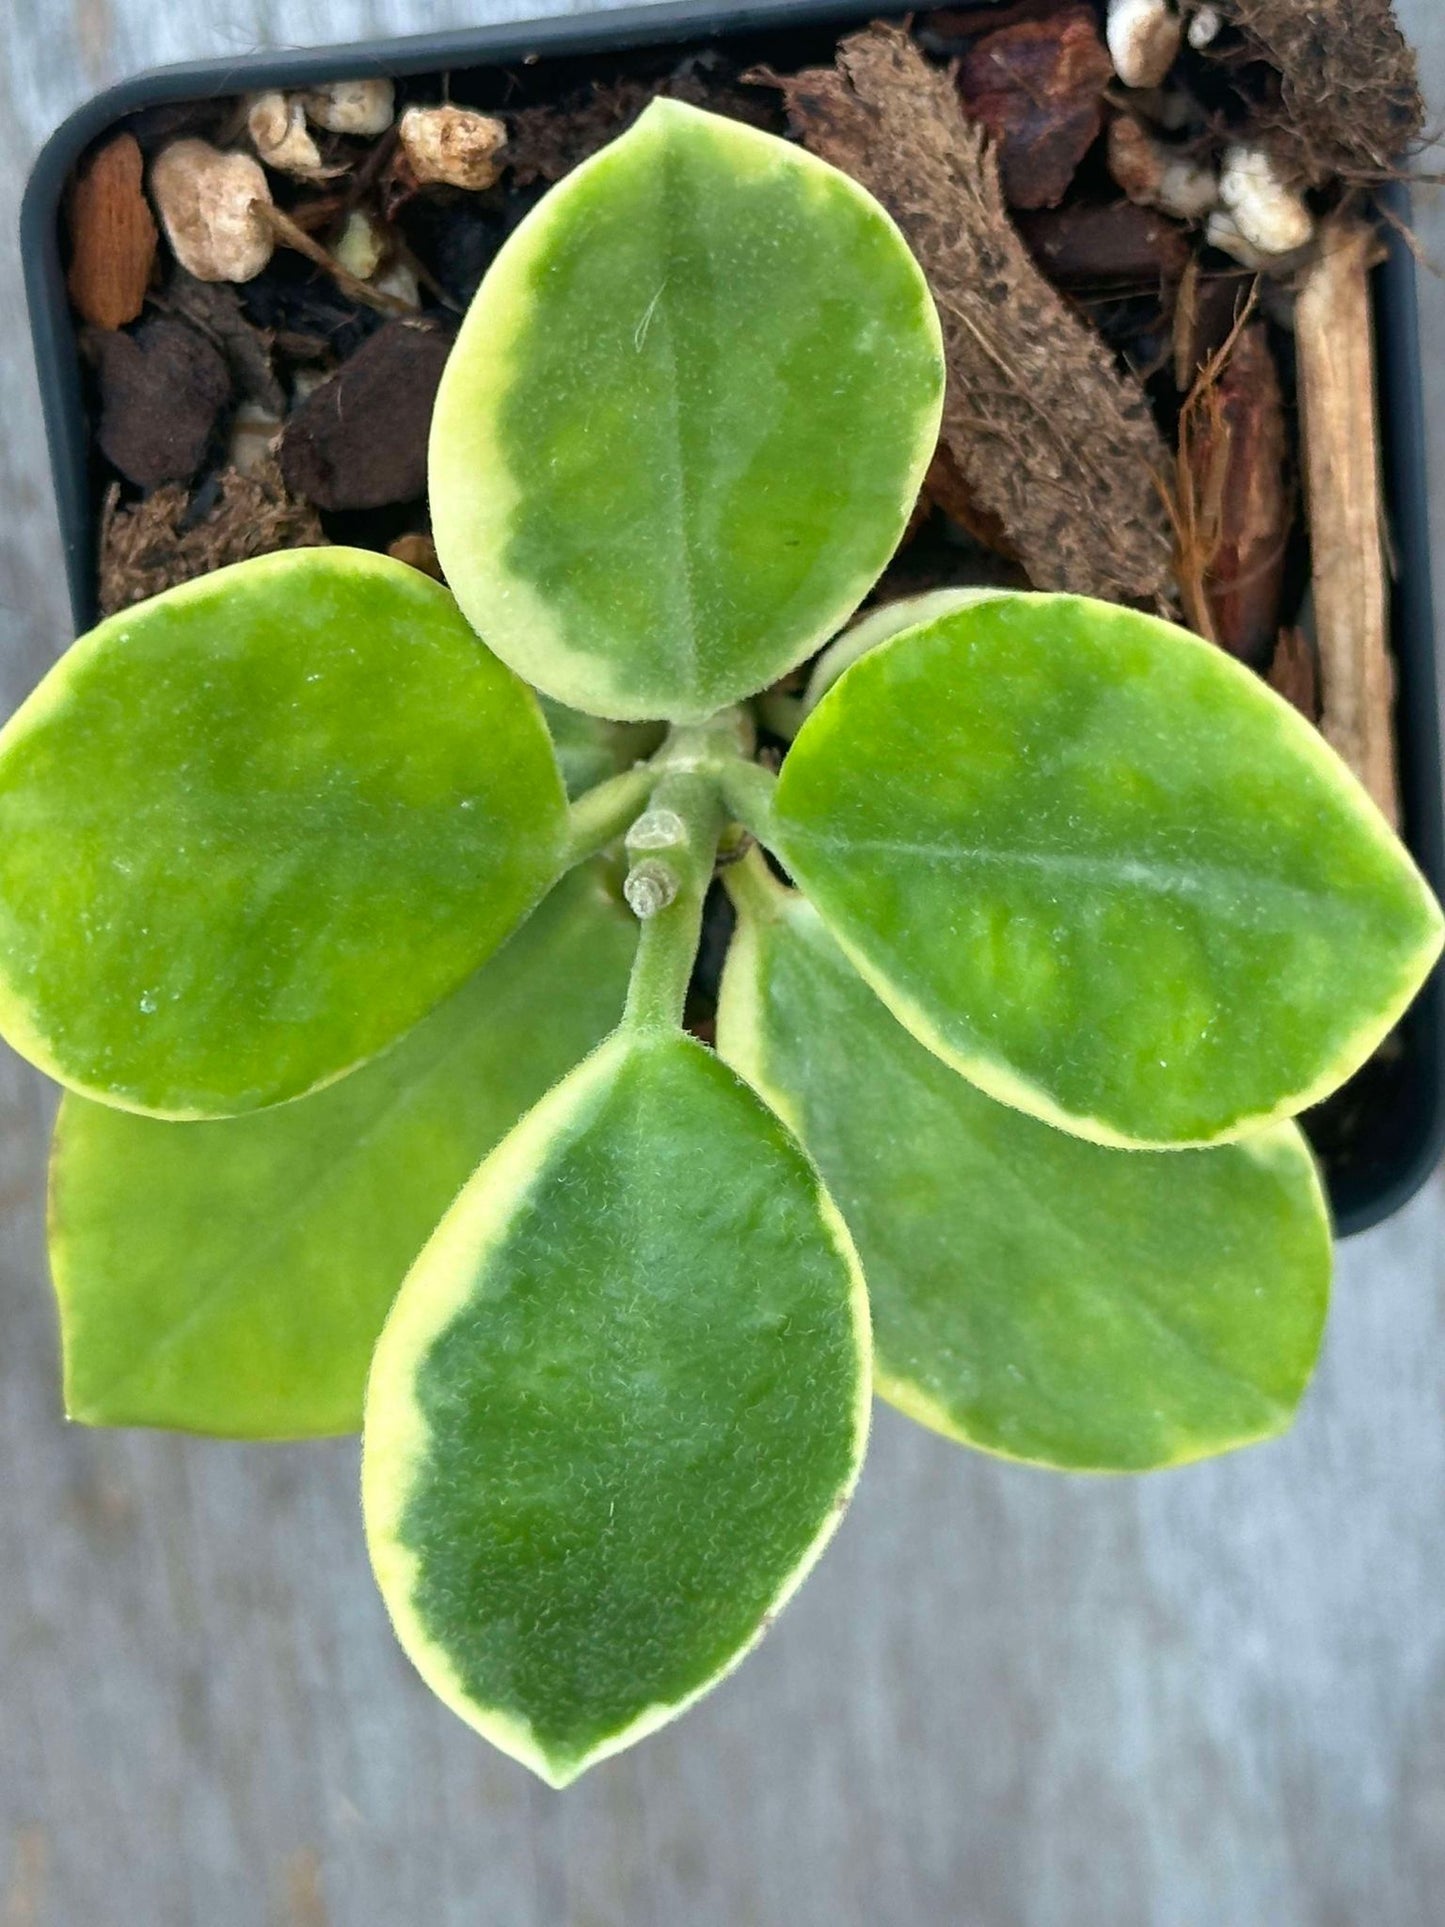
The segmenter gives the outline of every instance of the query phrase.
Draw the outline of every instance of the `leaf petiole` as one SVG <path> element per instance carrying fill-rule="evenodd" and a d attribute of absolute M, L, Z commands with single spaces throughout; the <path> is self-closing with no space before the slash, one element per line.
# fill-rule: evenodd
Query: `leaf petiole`
<path fill-rule="evenodd" d="M 765 691 L 753 700 L 754 711 L 760 724 L 774 735 L 789 743 L 793 741 L 806 718 L 806 711 L 802 700 L 797 696 L 777 691 Z"/>
<path fill-rule="evenodd" d="M 756 763 L 739 760 L 720 767 L 717 773 L 720 790 L 729 814 L 766 847 L 773 847 L 773 800 L 778 778 L 773 772 Z"/>
<path fill-rule="evenodd" d="M 761 841 L 770 822 L 775 775 L 747 759 L 754 743 L 750 717 L 742 710 L 726 710 L 700 725 L 675 727 L 655 757 L 583 794 L 571 807 L 565 862 L 568 868 L 624 837 L 630 868 L 623 888 L 643 928 L 624 1015 L 626 1027 L 648 1029 L 675 1027 L 680 1022 L 700 937 L 703 901 L 714 870 L 720 838 L 729 820 L 739 822 Z"/>
<path fill-rule="evenodd" d="M 740 916 L 750 916 L 759 921 L 774 920 L 785 911 L 790 898 L 790 892 L 769 868 L 758 845 L 754 844 L 734 863 L 730 864 L 720 873 L 728 895 Z"/>
<path fill-rule="evenodd" d="M 621 838 L 644 807 L 657 780 L 657 770 L 647 763 L 640 763 L 585 792 L 570 805 L 561 869 L 568 871 Z"/>

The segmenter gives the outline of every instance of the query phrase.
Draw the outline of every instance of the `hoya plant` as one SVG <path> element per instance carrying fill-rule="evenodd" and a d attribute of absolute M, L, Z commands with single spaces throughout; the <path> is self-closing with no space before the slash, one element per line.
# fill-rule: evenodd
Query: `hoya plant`
<path fill-rule="evenodd" d="M 1441 912 L 1363 790 L 1299 715 L 1216 648 L 1150 615 L 1060 595 L 948 593 L 848 623 L 903 535 L 938 428 L 945 370 L 926 282 L 888 216 L 851 180 L 779 139 L 664 101 L 543 200 L 502 249 L 462 327 L 435 408 L 430 501 L 447 588 L 391 560 L 338 547 L 276 555 L 220 572 L 109 619 L 69 650 L 0 737 L 0 1029 L 65 1088 L 54 1152 L 50 1234 L 72 1417 L 262 1439 L 363 1431 L 363 1510 L 373 1566 L 400 1639 L 426 1681 L 467 1722 L 557 1786 L 671 1718 L 734 1666 L 807 1573 L 838 1522 L 863 1460 L 872 1390 L 959 1443 L 1066 1471 L 1145 1471 L 1263 1440 L 1290 1422 L 1319 1348 L 1331 1263 L 1326 1203 L 1295 1114 L 1355 1071 L 1408 1005 L 1442 945 Z M 713 1051 L 682 1026 L 707 891 L 718 867 L 736 910 Z M 784 717 L 773 685 L 818 657 Z M 757 711 L 792 743 L 759 761 Z"/>

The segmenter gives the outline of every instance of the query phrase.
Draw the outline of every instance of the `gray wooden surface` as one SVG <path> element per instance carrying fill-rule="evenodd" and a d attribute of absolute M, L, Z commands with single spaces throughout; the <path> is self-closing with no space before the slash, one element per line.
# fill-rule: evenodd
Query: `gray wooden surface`
<path fill-rule="evenodd" d="M 427 1696 L 392 1645 L 366 1570 L 357 1516 L 355 1447 L 253 1448 L 64 1428 L 41 1240 L 43 1169 L 51 1100 L 35 1076 L 7 1055 L 0 1064 L 0 1927 L 1022 1927 L 1433 1927 L 1445 1917 L 1445 1199 L 1438 1180 L 1399 1218 L 1345 1250 L 1325 1359 L 1303 1419 L 1288 1440 L 1236 1459 L 1138 1482 L 1070 1482 L 968 1456 L 882 1411 L 863 1490 L 833 1550 L 756 1657 L 687 1720 L 558 1797 L 486 1748 Z M 66 639 L 66 619 L 13 241 L 18 190 L 36 146 L 67 109 L 105 80 L 163 61 L 536 13 L 534 0 L 212 0 L 8 0 L 0 34 L 0 700 L 7 713 Z M 1445 289 L 1426 282 L 1439 580 L 1445 584 Z M 1445 107 L 1445 20 L 1436 0 L 1404 0 L 1440 118 Z M 1445 262 L 1445 215 L 1426 205 L 1421 232 Z"/>

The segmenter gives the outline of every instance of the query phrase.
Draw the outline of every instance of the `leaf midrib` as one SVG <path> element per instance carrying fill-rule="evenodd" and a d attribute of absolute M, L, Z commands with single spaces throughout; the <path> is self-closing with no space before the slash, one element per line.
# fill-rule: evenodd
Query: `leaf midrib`
<path fill-rule="evenodd" d="M 1337 894 L 1294 884 L 1271 874 L 1206 860 L 1191 862 L 1188 866 L 1132 856 L 1116 858 L 1084 853 L 931 842 L 920 839 L 854 835 L 807 829 L 800 834 L 812 847 L 851 856 L 863 853 L 911 858 L 944 868 L 962 870 L 972 866 L 1016 869 L 1073 878 L 1096 879 L 1122 887 L 1142 888 L 1161 895 L 1197 896 L 1207 893 L 1212 885 L 1226 895 L 1235 895 L 1242 888 L 1307 907 L 1311 915 L 1338 901 Z"/>
<path fill-rule="evenodd" d="M 681 581 L 681 601 L 684 623 L 678 642 L 682 653 L 686 685 L 699 694 L 700 660 L 697 625 L 696 571 L 693 553 L 693 505 L 688 480 L 689 467 L 684 446 L 684 418 L 676 339 L 666 293 L 672 279 L 672 265 L 665 238 L 672 232 L 677 185 L 670 149 L 665 149 L 661 174 L 663 217 L 654 230 L 656 292 L 645 311 L 648 333 L 657 330 L 666 389 L 667 423 L 665 441 L 674 483 L 667 496 L 674 505 L 673 534 Z M 643 353 L 645 338 L 636 352 Z"/>

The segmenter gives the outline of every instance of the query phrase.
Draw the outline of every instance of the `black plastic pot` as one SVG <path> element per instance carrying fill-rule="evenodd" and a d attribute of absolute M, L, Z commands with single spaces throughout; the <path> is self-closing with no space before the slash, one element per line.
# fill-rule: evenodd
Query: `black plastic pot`
<path fill-rule="evenodd" d="M 167 68 L 126 81 L 89 101 L 57 130 L 36 161 L 22 208 L 21 236 L 31 320 L 75 625 L 81 631 L 95 621 L 97 520 L 101 481 L 91 453 L 75 333 L 64 285 L 60 202 L 72 167 L 93 141 L 130 115 L 166 104 L 351 77 L 450 74 L 454 96 L 498 107 L 550 95 L 604 70 L 610 74 L 652 54 L 669 60 L 719 44 L 780 66 L 828 60 L 835 35 L 877 12 L 866 0 L 780 0 L 730 7 L 685 0 L 679 4 L 302 52 L 289 51 Z M 1445 853 L 1415 267 L 1408 249 L 1396 238 L 1376 281 L 1385 468 L 1394 552 L 1398 560 L 1392 623 L 1400 680 L 1398 721 L 1406 840 L 1436 891 L 1445 896 Z M 1398 1053 L 1369 1065 L 1325 1115 L 1305 1120 L 1325 1152 L 1333 1207 L 1341 1235 L 1360 1231 L 1393 1213 L 1420 1187 L 1445 1147 L 1445 985 L 1438 971 L 1402 1026 Z"/>

